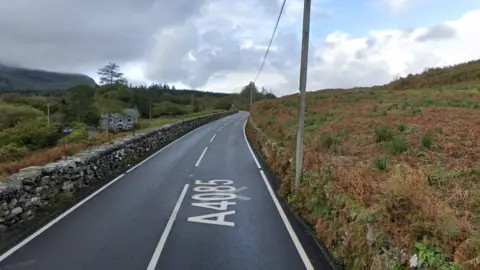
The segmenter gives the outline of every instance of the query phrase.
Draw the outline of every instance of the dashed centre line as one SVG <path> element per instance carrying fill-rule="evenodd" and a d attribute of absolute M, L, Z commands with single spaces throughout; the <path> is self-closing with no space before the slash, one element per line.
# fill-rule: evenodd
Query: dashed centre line
<path fill-rule="evenodd" d="M 198 160 L 195 165 L 195 167 L 198 167 L 205 154 L 208 149 L 208 147 L 205 147 L 205 148 Z"/>
<path fill-rule="evenodd" d="M 210 143 L 212 143 L 216 136 L 216 134 L 214 134 L 210 141 Z"/>

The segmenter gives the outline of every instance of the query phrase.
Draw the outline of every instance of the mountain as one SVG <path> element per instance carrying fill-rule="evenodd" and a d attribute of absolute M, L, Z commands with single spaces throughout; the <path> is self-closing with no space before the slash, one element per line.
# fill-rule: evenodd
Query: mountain
<path fill-rule="evenodd" d="M 95 81 L 88 76 L 81 74 L 76 74 L 62 73 L 39 70 L 17 67 L 13 67 L 0 64 L 0 90 L 54 90 L 67 89 L 73 86 L 81 84 L 86 84 L 92 87 L 96 85 Z"/>

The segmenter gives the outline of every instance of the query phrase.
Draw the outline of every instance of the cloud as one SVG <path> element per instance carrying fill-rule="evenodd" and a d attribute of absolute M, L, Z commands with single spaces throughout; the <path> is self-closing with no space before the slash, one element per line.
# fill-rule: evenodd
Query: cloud
<path fill-rule="evenodd" d="M 469 12 L 457 20 L 448 22 L 428 28 L 420 28 L 405 30 L 384 30 L 370 31 L 369 36 L 356 38 L 346 33 L 336 32 L 328 35 L 324 41 L 314 46 L 315 58 L 310 64 L 309 79 L 309 89 L 335 88 L 340 87 L 346 88 L 350 87 L 375 85 L 387 83 L 399 75 L 404 76 L 410 73 L 418 73 L 427 67 L 446 66 L 480 58 L 480 52 L 478 48 L 480 44 L 480 29 L 475 26 L 480 24 L 480 10 Z"/>
<path fill-rule="evenodd" d="M 109 61 L 124 62 L 136 60 L 144 57 L 146 52 L 152 47 L 155 41 L 154 34 L 162 29 L 182 23 L 199 13 L 206 0 L 178 0 L 174 1 L 164 0 L 108 0 L 100 1 L 90 0 L 74 1 L 52 0 L 23 0 L 19 1 L 1 1 L 0 6 L 0 62 L 37 68 L 43 68 L 56 70 L 83 71 L 97 68 Z"/>
<path fill-rule="evenodd" d="M 282 0 L 256 0 L 240 1 L 218 0 L 105 0 L 101 1 L 23 0 L 19 1 L 5 1 L 0 4 L 0 62 L 29 67 L 74 72 L 83 72 L 94 76 L 97 68 L 109 62 L 117 62 L 132 83 L 170 83 L 202 90 L 228 92 L 237 91 L 256 76 L 266 50 L 281 4 Z M 335 31 L 335 25 L 326 23 L 321 20 L 340 20 L 343 11 L 331 5 L 334 1 L 328 0 L 317 0 L 312 3 L 312 27 L 309 56 L 308 90 L 327 88 L 362 86 L 387 83 L 398 75 L 419 72 L 428 67 L 447 65 L 479 58 L 480 34 L 480 10 L 471 11 L 456 20 L 436 22 L 435 26 L 427 27 L 420 25 L 406 29 L 375 29 L 358 31 L 354 33 Z M 258 79 L 257 85 L 272 89 L 277 96 L 298 92 L 300 54 L 300 41 L 303 6 L 303 0 L 288 0 L 274 41 L 262 73 Z M 419 2 L 408 0 L 386 1 L 392 9 L 400 10 Z M 350 7 L 347 13 L 359 7 Z M 318 34 L 318 30 L 322 31 L 323 37 Z"/>
<path fill-rule="evenodd" d="M 432 27 L 427 30 L 424 34 L 417 37 L 416 40 L 420 42 L 423 42 L 431 40 L 435 40 L 450 39 L 455 37 L 456 35 L 456 31 L 453 27 L 446 24 L 441 24 Z"/>

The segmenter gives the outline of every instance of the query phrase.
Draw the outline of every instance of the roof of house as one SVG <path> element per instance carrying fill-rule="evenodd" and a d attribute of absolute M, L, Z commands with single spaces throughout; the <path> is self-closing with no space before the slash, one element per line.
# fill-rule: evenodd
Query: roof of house
<path fill-rule="evenodd" d="M 102 119 L 107 118 L 109 114 L 111 118 L 118 118 L 133 117 L 137 117 L 137 119 L 139 115 L 138 110 L 129 108 L 125 109 L 123 109 L 121 113 L 109 113 L 103 114 L 101 116 Z"/>

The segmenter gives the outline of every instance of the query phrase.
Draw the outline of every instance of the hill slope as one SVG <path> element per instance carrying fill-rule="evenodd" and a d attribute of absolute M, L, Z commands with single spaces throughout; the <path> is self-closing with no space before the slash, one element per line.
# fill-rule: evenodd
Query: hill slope
<path fill-rule="evenodd" d="M 263 100 L 256 105 L 246 131 L 249 137 L 263 153 L 271 168 L 280 180 L 280 195 L 288 201 L 293 209 L 309 222 L 333 255 L 349 269 L 407 269 L 410 257 L 415 254 L 420 258 L 431 256 L 424 269 L 458 269 L 450 260 L 463 265 L 468 269 L 477 269 L 480 261 L 480 181 L 480 142 L 477 137 L 480 132 L 480 86 L 476 61 L 451 67 L 430 69 L 423 73 L 398 80 L 392 84 L 370 88 L 309 92 L 307 96 L 303 166 L 304 173 L 299 191 L 294 193 L 295 165 L 294 159 L 299 101 L 298 94 L 271 100 Z"/>
<path fill-rule="evenodd" d="M 90 86 L 95 86 L 95 81 L 91 78 L 85 75 L 79 74 L 73 74 L 52 72 L 46 71 L 15 67 L 12 67 L 0 64 L 0 90 L 38 90 L 61 89 L 67 89 L 73 86 L 81 84 L 86 84 Z"/>

